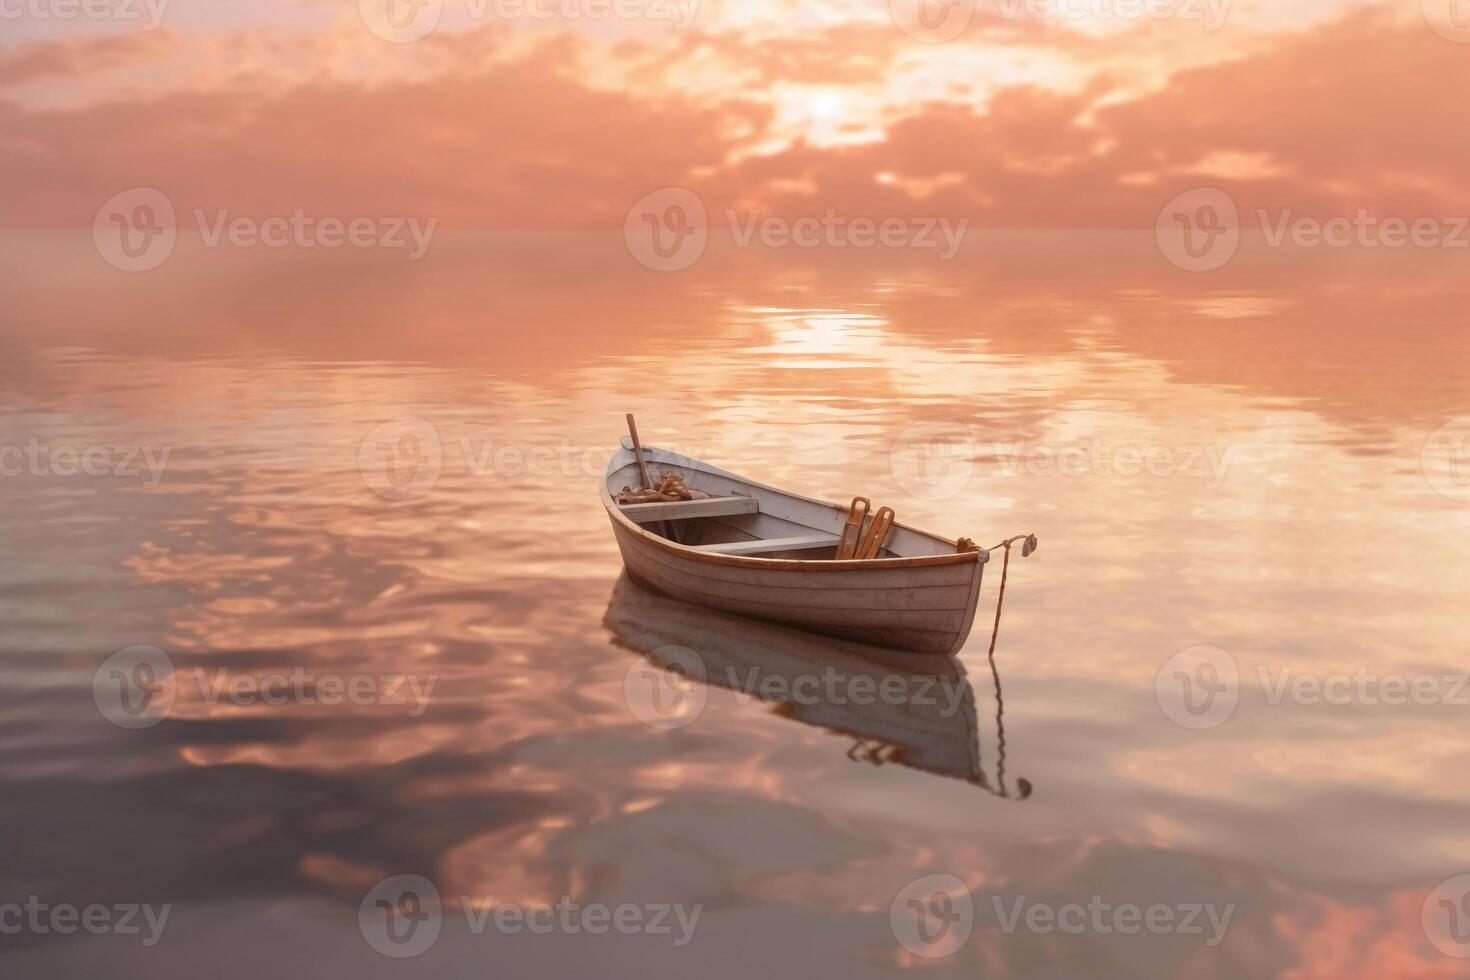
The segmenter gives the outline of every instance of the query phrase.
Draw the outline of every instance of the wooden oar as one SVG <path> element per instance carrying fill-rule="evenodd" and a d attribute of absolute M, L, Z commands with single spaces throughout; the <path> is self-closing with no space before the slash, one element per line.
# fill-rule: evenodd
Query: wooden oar
<path fill-rule="evenodd" d="M 871 523 L 868 532 L 857 549 L 854 557 L 861 560 L 866 560 L 876 558 L 894 522 L 896 516 L 893 509 L 885 506 L 878 510 Z"/>
<path fill-rule="evenodd" d="M 870 500 L 862 497 L 854 497 L 846 521 L 841 533 L 834 560 L 849 560 L 855 557 L 861 540 L 864 522 L 871 507 Z"/>
<path fill-rule="evenodd" d="M 640 474 L 643 487 L 647 489 L 656 489 L 655 484 L 651 480 L 641 446 L 633 413 L 627 413 L 626 417 Z M 663 520 L 661 527 L 664 537 L 677 542 L 679 540 L 671 523 Z"/>
<path fill-rule="evenodd" d="M 634 417 L 632 413 L 627 413 L 626 417 L 632 441 L 636 459 L 639 467 L 643 488 L 654 489 L 654 485 L 651 481 L 643 455 Z"/>

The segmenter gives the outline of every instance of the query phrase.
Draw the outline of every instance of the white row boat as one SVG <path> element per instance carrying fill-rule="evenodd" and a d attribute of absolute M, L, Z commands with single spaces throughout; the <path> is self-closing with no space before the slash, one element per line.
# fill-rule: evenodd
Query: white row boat
<path fill-rule="evenodd" d="M 988 551 L 896 523 L 883 538 L 876 557 L 858 560 L 834 560 L 849 508 L 762 484 L 701 461 L 648 446 L 641 447 L 644 463 L 661 474 L 677 473 L 691 489 L 710 494 L 708 499 L 620 505 L 615 498 L 622 488 L 644 485 L 633 440 L 625 438 L 606 466 L 601 492 L 628 575 L 647 589 L 699 605 L 868 644 L 927 654 L 954 655 L 961 649 L 972 627 Z"/>

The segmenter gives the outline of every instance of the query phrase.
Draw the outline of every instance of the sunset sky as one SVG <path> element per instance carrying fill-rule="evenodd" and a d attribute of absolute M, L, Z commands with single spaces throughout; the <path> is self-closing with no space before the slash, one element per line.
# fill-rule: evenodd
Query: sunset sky
<path fill-rule="evenodd" d="M 436 977 L 625 975 L 733 980 L 788 973 L 867 980 L 1061 976 L 1303 980 L 1444 980 L 1470 976 L 1470 741 L 1464 598 L 1470 567 L 1470 0 L 0 0 L 0 614 L 0 840 L 0 934 L 11 902 L 178 903 L 177 924 L 156 949 L 124 935 L 0 935 L 0 976 L 100 976 L 397 980 L 408 966 L 376 926 L 439 911 L 421 969 Z M 1036 554 L 995 544 L 985 576 L 936 592 L 902 570 L 802 567 L 832 589 L 792 588 L 794 571 L 696 549 L 819 530 L 857 494 L 934 534 L 925 551 L 1039 537 Z M 695 491 L 760 497 L 742 518 L 636 535 L 614 501 L 633 417 L 641 441 L 721 468 L 677 467 Z M 953 662 L 806 636 L 645 593 L 628 572 L 698 560 L 739 565 L 698 601 L 785 621 L 877 623 L 872 639 L 969 631 Z M 682 953 L 655 935 L 503 934 L 488 911 L 558 898 L 580 903 L 708 906 L 704 932 Z M 974 897 L 960 946 L 945 953 L 905 939 L 919 897 L 941 873 Z M 1149 930 L 1020 926 L 1018 900 L 1043 911 L 1102 901 L 1148 909 Z M 709 669 L 675 728 L 639 713 L 677 649 Z M 828 216 L 899 228 L 896 244 L 852 234 L 770 244 L 735 230 L 816 224 Z M 1153 910 L 1204 906 L 1235 915 L 1219 946 L 1153 926 Z M 1384 232 L 1318 248 L 1295 233 L 1358 219 L 1416 228 L 1413 248 Z M 435 887 L 396 908 L 379 888 L 412 872 Z M 924 694 L 872 697 L 910 675 Z M 368 680 L 373 698 L 327 700 Z M 270 236 L 303 214 L 316 230 Z"/>
<path fill-rule="evenodd" d="M 1239 201 L 1247 225 L 1258 207 L 1318 215 L 1449 216 L 1470 210 L 1464 167 L 1470 156 L 1470 5 L 1464 0 L 1296 0 L 978 0 L 976 7 L 930 5 L 927 22 L 955 38 L 928 36 L 910 1 L 618 0 L 648 17 L 605 17 L 598 0 L 541 0 L 542 17 L 474 0 L 445 0 L 435 28 L 419 40 L 384 40 L 381 13 L 389 1 L 411 20 L 408 0 L 102 0 L 139 19 L 60 20 L 66 0 L 4 0 L 0 55 L 0 226 L 28 228 L 87 228 L 102 201 L 130 187 L 158 187 L 182 210 L 224 207 L 241 214 L 422 214 L 449 228 L 620 228 L 633 202 L 665 186 L 692 188 L 711 209 L 756 208 L 775 214 L 933 215 L 969 218 L 972 228 L 1147 228 L 1172 196 L 1199 186 L 1221 186 Z"/>

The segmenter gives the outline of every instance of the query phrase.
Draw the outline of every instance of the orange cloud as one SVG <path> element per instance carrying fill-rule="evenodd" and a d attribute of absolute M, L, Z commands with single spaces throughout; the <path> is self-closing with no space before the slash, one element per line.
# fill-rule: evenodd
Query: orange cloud
<path fill-rule="evenodd" d="M 497 25 L 408 45 L 358 49 L 359 35 L 241 36 L 211 43 L 241 59 L 235 76 L 212 65 L 207 81 L 135 98 L 60 109 L 0 100 L 0 169 L 25 192 L 0 203 L 0 221 L 9 226 L 85 227 L 101 203 L 127 186 L 157 187 L 185 213 L 195 208 L 241 213 L 412 214 L 435 217 L 447 228 L 617 228 L 633 202 L 660 186 L 688 186 L 715 212 L 750 207 L 787 215 L 950 216 L 991 228 L 1145 228 L 1169 197 L 1203 183 L 1223 187 L 1239 200 L 1247 225 L 1258 207 L 1330 216 L 1365 209 L 1395 216 L 1454 215 L 1470 209 L 1460 178 L 1470 106 L 1446 96 L 1464 81 L 1464 51 L 1427 29 L 1375 8 L 1289 34 L 1235 60 L 1177 71 L 1164 86 L 1139 93 L 1138 79 L 1099 69 L 1082 85 L 1013 84 L 986 93 L 948 89 L 897 100 L 893 72 L 944 45 L 917 45 L 871 23 L 756 41 L 734 32 L 683 35 L 674 42 L 621 38 L 609 43 L 571 32 L 523 32 Z M 0 61 L 0 80 L 86 74 L 119 64 L 174 57 L 181 42 L 172 36 L 47 43 L 11 50 Z M 382 77 L 352 71 L 350 52 L 385 49 Z M 272 59 L 299 63 L 291 84 L 271 86 Z M 1077 46 L 1080 33 L 1047 28 L 1047 36 Z M 1090 39 L 1092 48 L 1138 43 L 1129 37 Z M 710 80 L 725 76 L 738 80 L 722 92 Z"/>
<path fill-rule="evenodd" d="M 77 37 L 54 41 L 43 41 L 0 50 L 0 89 L 55 76 L 74 78 L 92 75 L 126 65 L 156 61 L 179 44 L 179 36 L 166 30 L 91 37 Z"/>

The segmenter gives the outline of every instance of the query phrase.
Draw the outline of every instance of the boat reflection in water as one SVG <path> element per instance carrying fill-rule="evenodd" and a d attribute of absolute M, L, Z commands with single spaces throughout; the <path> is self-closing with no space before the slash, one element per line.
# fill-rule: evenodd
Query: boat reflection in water
<path fill-rule="evenodd" d="M 774 704 L 780 716 L 855 739 L 847 754 L 853 760 L 878 765 L 890 763 L 967 782 L 1000 797 L 1026 799 L 1033 790 L 1027 779 L 1017 778 L 1013 791 L 1005 776 L 1006 749 L 999 673 L 993 673 L 997 706 L 995 780 L 984 769 L 974 690 L 960 661 L 951 657 L 925 657 L 813 634 L 720 612 L 668 598 L 640 587 L 624 573 L 615 586 L 603 621 L 616 643 L 638 654 L 658 668 Z"/>

